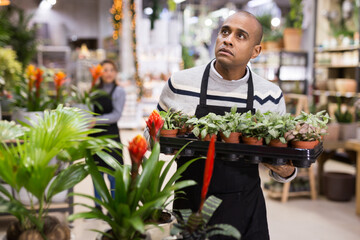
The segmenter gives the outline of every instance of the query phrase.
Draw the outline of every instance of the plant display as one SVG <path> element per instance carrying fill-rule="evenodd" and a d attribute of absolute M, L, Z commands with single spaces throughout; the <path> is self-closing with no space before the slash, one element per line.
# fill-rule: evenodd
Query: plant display
<path fill-rule="evenodd" d="M 287 141 L 285 138 L 285 133 L 290 131 L 294 129 L 296 124 L 294 117 L 293 117 L 288 113 L 282 116 L 277 113 L 271 112 L 269 112 L 265 114 L 265 123 L 267 126 L 267 133 L 264 138 L 267 145 L 273 139 L 278 139 L 283 143 L 287 143 Z"/>
<path fill-rule="evenodd" d="M 288 141 L 292 140 L 293 141 L 316 141 L 316 140 L 320 141 L 322 136 L 326 134 L 327 123 L 329 122 L 329 115 L 324 111 L 319 112 L 315 114 L 307 113 L 302 111 L 301 114 L 295 117 L 296 124 L 295 129 L 291 130 L 285 134 L 285 139 Z"/>
<path fill-rule="evenodd" d="M 230 112 L 226 112 L 223 118 L 224 124 L 220 125 L 222 126 L 222 133 L 227 137 L 229 137 L 231 132 L 239 132 L 239 126 L 241 117 L 241 113 L 237 113 L 237 107 L 235 106 L 233 107 L 232 107 Z"/>
<path fill-rule="evenodd" d="M 209 226 L 208 223 L 212 215 L 218 207 L 221 204 L 222 200 L 213 196 L 206 198 L 212 175 L 213 171 L 215 151 L 215 141 L 216 137 L 213 135 L 210 142 L 205 165 L 203 183 L 201 194 L 201 198 L 199 210 L 193 213 L 190 209 L 183 209 L 179 210 L 179 214 L 175 214 L 178 222 L 174 224 L 171 230 L 171 235 L 180 235 L 178 239 L 191 240 L 203 240 L 207 239 L 212 236 L 217 235 L 230 236 L 240 240 L 240 234 L 237 229 L 227 224 L 216 224 L 212 226 Z"/>
<path fill-rule="evenodd" d="M 196 137 L 201 137 L 199 138 L 204 139 L 208 134 L 211 135 L 217 135 L 220 129 L 225 129 L 225 125 L 222 116 L 217 115 L 213 113 L 209 113 L 209 114 L 199 119 L 195 118 L 189 119 L 186 123 L 194 126 L 194 128 L 192 131 Z"/>
<path fill-rule="evenodd" d="M 16 128 L 12 134 L 17 136 L 14 144 L 8 145 L 2 142 L 0 145 L 0 178 L 12 187 L 18 193 L 23 188 L 30 197 L 30 206 L 28 207 L 13 197 L 11 193 L 3 187 L 0 187 L 0 191 L 5 197 L 0 196 L 1 212 L 7 212 L 15 216 L 18 220 L 18 224 L 14 229 L 19 231 L 18 235 L 26 234 L 26 230 L 39 232 L 43 238 L 47 238 L 45 220 L 48 214 L 49 206 L 54 195 L 72 187 L 86 177 L 88 173 L 86 169 L 86 165 L 82 162 L 70 165 L 64 169 L 59 168 L 59 164 L 50 164 L 50 162 L 55 156 L 68 161 L 76 160 L 85 157 L 85 152 L 89 155 L 102 151 L 103 148 L 116 146 L 119 147 L 117 143 L 105 137 L 97 138 L 89 137 L 86 135 L 100 131 L 96 129 L 88 129 L 88 125 L 90 120 L 83 117 L 83 113 L 78 109 L 72 108 L 67 108 L 60 105 L 56 110 L 48 111 L 44 111 L 44 118 L 38 117 L 36 121 L 31 121 L 32 126 L 27 125 L 28 130 L 24 132 L 23 137 Z M 35 207 L 35 199 L 38 203 L 38 207 Z M 19 140 L 24 140 L 21 144 Z"/>
<path fill-rule="evenodd" d="M 186 169 L 195 159 L 184 165 L 171 175 L 168 181 L 164 178 L 168 175 L 170 169 L 181 150 L 180 150 L 169 163 L 159 160 L 160 150 L 160 145 L 158 141 L 158 133 L 162 126 L 163 122 L 157 111 L 153 111 L 148 120 L 149 131 L 151 138 L 155 141 L 149 158 L 143 161 L 147 146 L 145 138 L 139 135 L 130 142 L 128 147 L 131 159 L 131 166 L 126 165 L 122 165 L 110 158 L 102 158 L 115 170 L 110 170 L 106 168 L 99 167 L 100 170 L 115 177 L 115 199 L 112 198 L 110 191 L 107 187 L 92 158 L 88 155 L 87 164 L 96 189 L 98 190 L 103 200 L 99 200 L 89 195 L 77 194 L 77 195 L 91 199 L 108 211 L 107 215 L 96 208 L 91 206 L 85 205 L 90 211 L 76 214 L 70 216 L 70 220 L 81 218 L 98 218 L 108 223 L 111 228 L 111 232 L 100 232 L 105 236 L 111 239 L 125 240 L 140 239 L 145 232 L 145 226 L 156 224 L 160 219 L 161 213 L 170 201 L 174 191 L 196 184 L 194 181 L 180 181 L 175 183 Z M 143 169 L 139 173 L 139 167 Z"/>
<path fill-rule="evenodd" d="M 265 118 L 266 120 L 265 115 L 258 111 L 253 115 L 250 110 L 248 112 L 241 115 L 240 120 L 239 129 L 243 136 L 248 137 L 255 137 L 259 139 L 260 139 L 266 136 L 267 132 L 267 126 L 264 122 Z"/>

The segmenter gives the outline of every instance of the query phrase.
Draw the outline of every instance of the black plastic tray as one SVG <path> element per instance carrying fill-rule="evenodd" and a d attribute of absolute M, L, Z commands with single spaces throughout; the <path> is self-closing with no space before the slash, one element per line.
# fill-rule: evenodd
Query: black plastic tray
<path fill-rule="evenodd" d="M 233 143 L 226 143 L 217 141 L 215 144 L 215 149 L 216 159 L 226 161 L 242 161 L 245 163 L 257 164 L 262 162 L 269 163 L 273 165 L 285 165 L 291 160 L 294 166 L 301 168 L 307 168 L 313 164 L 323 151 L 323 147 L 322 143 L 318 144 L 314 149 L 301 149 L 289 147 L 285 148 L 272 147 L 265 145 L 257 146 L 240 143 L 237 144 Z M 181 149 L 186 143 L 191 142 L 180 154 L 182 156 L 206 156 L 208 149 L 209 141 L 200 141 L 194 138 L 185 137 L 181 137 L 172 138 L 160 137 L 161 153 L 168 154 L 174 154 L 174 152 Z"/>

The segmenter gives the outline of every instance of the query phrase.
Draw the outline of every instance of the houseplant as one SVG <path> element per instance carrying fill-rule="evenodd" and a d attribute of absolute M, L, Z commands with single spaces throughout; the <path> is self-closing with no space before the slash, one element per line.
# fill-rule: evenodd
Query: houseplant
<path fill-rule="evenodd" d="M 339 140 L 347 140 L 352 138 L 356 138 L 356 131 L 353 130 L 357 128 L 357 123 L 353 121 L 355 118 L 353 114 L 349 111 L 348 106 L 342 105 L 340 99 L 338 99 L 337 108 L 334 113 L 335 117 L 336 120 L 339 125 Z"/>
<path fill-rule="evenodd" d="M 289 51 L 298 51 L 301 49 L 302 27 L 303 15 L 303 11 L 302 0 L 290 0 L 290 10 L 288 16 L 287 14 L 286 23 L 286 27 L 283 34 L 284 36 L 284 48 Z"/>
<path fill-rule="evenodd" d="M 216 224 L 212 226 L 209 226 L 208 223 L 212 215 L 220 204 L 221 204 L 222 200 L 214 196 L 211 196 L 206 199 L 207 194 L 213 172 L 215 152 L 215 141 L 216 137 L 217 136 L 213 135 L 210 141 L 205 165 L 203 183 L 201 194 L 201 199 L 199 209 L 197 212 L 193 212 L 189 209 L 180 209 L 176 215 L 177 223 L 174 223 L 173 227 L 171 230 L 171 234 L 180 237 L 176 239 L 193 240 L 203 240 L 207 239 L 212 236 L 217 235 L 230 236 L 236 239 L 240 239 L 241 234 L 239 233 L 237 229 L 227 224 Z"/>
<path fill-rule="evenodd" d="M 298 148 L 311 149 L 315 147 L 326 133 L 327 124 L 330 118 L 325 110 L 317 113 L 316 114 L 306 113 L 302 111 L 301 114 L 295 117 L 296 125 L 294 129 L 289 131 L 285 134 L 285 138 L 287 141 L 291 141 L 292 146 Z"/>
<path fill-rule="evenodd" d="M 23 188 L 30 197 L 30 206 L 26 206 L 20 201 L 13 197 L 11 193 L 1 186 L 0 192 L 7 197 L 0 197 L 0 202 L 2 206 L 1 211 L 10 213 L 16 217 L 17 221 L 10 226 L 7 233 L 7 239 L 28 239 L 53 238 L 58 231 L 62 232 L 65 237 L 62 239 L 69 239 L 69 230 L 66 226 L 59 224 L 57 220 L 48 217 L 48 211 L 52 198 L 57 194 L 72 187 L 88 175 L 84 162 L 69 165 L 66 169 L 59 168 L 60 163 L 50 164 L 50 162 L 55 156 L 68 161 L 76 160 L 85 157 L 85 153 L 92 153 L 101 152 L 103 148 L 114 146 L 119 147 L 117 143 L 105 137 L 99 138 L 87 137 L 88 134 L 100 131 L 96 129 L 88 129 L 88 120 L 84 118 L 82 113 L 79 109 L 71 108 L 65 108 L 60 104 L 56 110 L 48 111 L 44 111 L 44 118 L 38 117 L 36 121 L 31 121 L 31 125 L 26 125 L 27 129 L 21 137 L 15 139 L 15 143 L 9 145 L 2 142 L 0 146 L 0 177 L 8 184 L 12 187 L 18 195 Z M 33 233 L 40 238 L 29 238 Z M 35 207 L 34 201 L 38 201 L 38 207 Z M 19 140 L 24 140 L 21 144 Z"/>
<path fill-rule="evenodd" d="M 269 145 L 270 146 L 283 147 L 287 147 L 287 142 L 285 138 L 285 133 L 295 128 L 295 123 L 296 125 L 294 118 L 288 113 L 282 116 L 279 114 L 275 112 L 269 112 L 265 115 L 266 117 L 267 133 L 264 138 L 265 139 L 265 143 Z"/>
<path fill-rule="evenodd" d="M 200 139 L 205 141 L 209 141 L 212 135 L 217 135 L 220 129 L 225 129 L 224 123 L 222 117 L 213 113 L 209 113 L 209 114 L 199 119 L 195 118 L 197 117 L 192 118 L 187 121 L 187 124 L 190 124 L 194 126 L 192 132 L 195 136 L 200 138 Z"/>
<path fill-rule="evenodd" d="M 281 40 L 283 36 L 282 32 L 277 28 L 273 28 L 271 24 L 272 16 L 270 13 L 266 13 L 260 16 L 257 16 L 258 21 L 260 22 L 263 28 L 263 37 L 262 41 L 264 44 L 264 49 L 270 50 L 274 50 L 282 48 L 281 47 Z"/>
<path fill-rule="evenodd" d="M 242 140 L 245 144 L 256 145 L 262 145 L 263 143 L 263 139 L 267 133 L 267 127 L 265 123 L 264 125 L 265 116 L 260 111 L 256 111 L 256 113 L 252 115 L 251 111 L 249 111 L 241 115 L 240 120 L 239 129 L 242 135 Z"/>
<path fill-rule="evenodd" d="M 224 141 L 230 143 L 239 143 L 239 136 L 241 135 L 238 128 L 240 121 L 240 113 L 237 113 L 237 107 L 235 106 L 233 107 L 232 107 L 230 112 L 226 112 L 224 116 L 223 117 L 224 124 L 222 124 L 223 128 L 220 133 L 221 136 Z"/>
<path fill-rule="evenodd" d="M 176 137 L 177 133 L 179 129 L 177 120 L 178 118 L 179 113 L 177 112 L 173 112 L 170 107 L 168 110 L 169 111 L 160 111 L 160 115 L 164 121 L 163 127 L 162 128 L 160 132 L 160 135 L 166 137 Z"/>
<path fill-rule="evenodd" d="M 169 202 L 173 192 L 188 186 L 194 185 L 195 181 L 185 181 L 175 182 L 186 169 L 195 159 L 184 165 L 171 175 L 169 180 L 165 180 L 170 168 L 181 150 L 177 153 L 171 161 L 166 164 L 164 161 L 159 160 L 160 149 L 160 145 L 158 141 L 158 135 L 163 121 L 159 116 L 158 112 L 154 111 L 150 116 L 147 125 L 150 126 L 149 132 L 153 143 L 152 151 L 148 159 L 143 160 L 147 147 L 146 140 L 141 136 L 136 136 L 129 144 L 129 151 L 131 158 L 131 166 L 125 165 L 123 166 L 110 158 L 103 158 L 114 170 L 103 168 L 98 169 L 116 177 L 115 190 L 115 199 L 111 198 L 110 190 L 106 186 L 103 179 L 97 169 L 92 158 L 88 157 L 87 162 L 92 179 L 101 196 L 102 200 L 95 199 L 93 196 L 76 194 L 95 201 L 108 211 L 108 215 L 103 213 L 94 207 L 81 204 L 89 209 L 89 212 L 78 213 L 70 216 L 70 220 L 84 217 L 101 219 L 108 223 L 111 229 L 109 232 L 101 232 L 103 239 L 114 239 L 123 240 L 140 239 L 144 237 L 145 229 L 146 226 L 156 224 L 160 219 L 162 211 Z M 142 172 L 138 172 L 141 166 Z"/>

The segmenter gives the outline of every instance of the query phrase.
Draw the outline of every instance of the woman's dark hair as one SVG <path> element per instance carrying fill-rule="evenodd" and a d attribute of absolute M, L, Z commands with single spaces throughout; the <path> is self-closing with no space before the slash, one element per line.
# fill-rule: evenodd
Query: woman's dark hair
<path fill-rule="evenodd" d="M 117 66 L 114 61 L 113 61 L 109 59 L 107 59 L 103 60 L 100 64 L 102 67 L 105 64 L 111 64 L 117 73 L 118 69 Z M 101 89 L 103 87 L 104 83 L 102 78 L 100 76 L 100 82 L 97 87 L 99 89 Z"/>

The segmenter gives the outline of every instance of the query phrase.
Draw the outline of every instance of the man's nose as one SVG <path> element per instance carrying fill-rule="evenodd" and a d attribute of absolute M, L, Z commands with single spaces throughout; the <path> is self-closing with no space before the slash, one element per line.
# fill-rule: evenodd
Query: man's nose
<path fill-rule="evenodd" d="M 233 46 L 232 40 L 233 36 L 233 34 L 231 34 L 227 35 L 224 39 L 225 40 L 223 40 L 225 45 Z"/>

